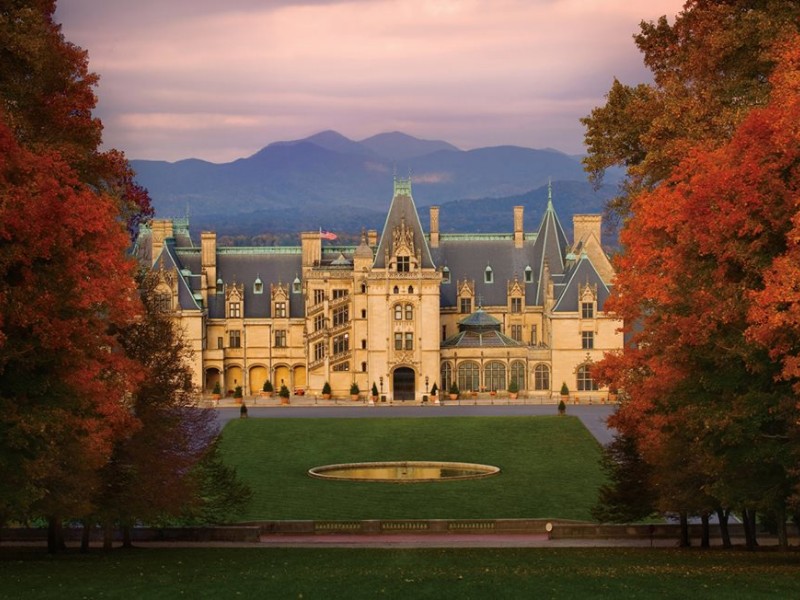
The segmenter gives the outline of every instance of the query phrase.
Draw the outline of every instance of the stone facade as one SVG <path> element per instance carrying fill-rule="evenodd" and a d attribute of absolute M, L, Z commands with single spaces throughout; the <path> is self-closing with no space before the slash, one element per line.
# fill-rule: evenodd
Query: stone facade
<path fill-rule="evenodd" d="M 412 197 L 410 180 L 395 179 L 394 193 L 383 232 L 365 231 L 358 247 L 330 245 L 324 232 L 302 232 L 300 247 L 218 248 L 214 232 L 202 232 L 199 248 L 190 240 L 186 221 L 157 220 L 141 234 L 137 250 L 161 277 L 157 291 L 195 353 L 191 359 L 198 389 L 209 394 L 217 382 L 228 392 L 241 384 L 247 394 L 257 394 L 268 378 L 278 391 L 282 384 L 297 392 L 319 395 L 326 381 L 336 396 L 347 397 L 354 382 L 365 399 L 373 384 L 387 401 L 421 401 L 435 383 L 444 394 L 455 381 L 463 394 L 504 394 L 513 379 L 523 396 L 547 402 L 556 400 L 563 381 L 576 401 L 601 401 L 608 395 L 592 382 L 588 368 L 604 351 L 622 349 L 620 323 L 602 310 L 614 273 L 600 242 L 601 220 L 597 215 L 575 215 L 573 242 L 568 242 L 550 199 L 537 233 L 524 232 L 522 207 L 514 207 L 512 234 L 445 234 L 439 232 L 439 208 L 430 207 L 429 233 L 424 232 Z"/>

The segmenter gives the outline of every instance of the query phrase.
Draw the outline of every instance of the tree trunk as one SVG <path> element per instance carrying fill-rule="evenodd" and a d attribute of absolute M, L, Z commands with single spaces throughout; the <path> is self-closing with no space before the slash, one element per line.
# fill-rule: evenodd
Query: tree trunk
<path fill-rule="evenodd" d="M 749 509 L 744 509 L 742 518 L 745 535 L 746 547 L 749 550 L 755 550 L 757 544 L 755 526 L 756 519 L 755 518 L 755 510 Z"/>
<path fill-rule="evenodd" d="M 786 523 L 786 517 L 787 517 L 785 508 L 781 507 L 775 510 L 775 515 L 777 523 L 777 532 L 779 547 L 783 550 L 788 550 L 788 539 Z"/>
<path fill-rule="evenodd" d="M 88 553 L 90 548 L 90 539 L 91 533 L 92 523 L 89 519 L 85 520 L 84 519 L 81 539 L 80 552 L 83 553 Z"/>
<path fill-rule="evenodd" d="M 728 525 L 730 511 L 729 509 L 717 508 L 716 512 L 718 517 L 721 538 L 723 547 L 728 548 L 732 547 Z"/>
<path fill-rule="evenodd" d="M 103 550 L 111 550 L 113 546 L 113 522 L 109 519 L 104 522 L 103 527 Z"/>
<path fill-rule="evenodd" d="M 66 545 L 64 541 L 61 518 L 54 516 L 50 516 L 48 519 L 48 537 L 47 541 L 49 553 L 54 554 L 58 552 L 66 550 Z"/>
<path fill-rule="evenodd" d="M 708 511 L 701 514 L 702 535 L 701 536 L 701 548 L 710 548 L 710 538 L 709 515 Z"/>
<path fill-rule="evenodd" d="M 122 531 L 122 548 L 133 548 L 131 533 L 131 526 L 128 524 L 123 524 L 121 529 Z"/>
<path fill-rule="evenodd" d="M 689 534 L 688 521 L 688 516 L 686 512 L 679 513 L 680 523 L 680 538 L 679 547 L 685 548 L 691 546 Z"/>

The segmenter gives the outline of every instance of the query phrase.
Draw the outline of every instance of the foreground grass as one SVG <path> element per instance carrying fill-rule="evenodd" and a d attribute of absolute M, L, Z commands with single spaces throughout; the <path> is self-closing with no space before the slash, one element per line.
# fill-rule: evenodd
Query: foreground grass
<path fill-rule="evenodd" d="M 302 519 L 483 518 L 556 518 L 590 520 L 589 513 L 604 477 L 598 466 L 600 447 L 576 417 L 478 417 L 435 419 L 252 419 L 231 421 L 224 431 L 223 450 L 226 461 L 236 466 L 240 475 L 254 489 L 254 500 L 240 520 Z M 406 484 L 365 482 L 325 481 L 307 476 L 310 467 L 334 463 L 397 460 L 434 460 L 472 462 L 496 465 L 503 469 L 499 475 L 481 480 Z"/>
<path fill-rule="evenodd" d="M 235 598 L 416 598 L 610 598 L 797 598 L 800 592 L 797 576 L 800 553 L 653 550 L 647 549 L 431 549 L 426 550 L 225 548 L 171 549 L 158 548 L 83 555 L 74 554 L 52 558 L 41 552 L 0 552 L 0 598 Z"/>

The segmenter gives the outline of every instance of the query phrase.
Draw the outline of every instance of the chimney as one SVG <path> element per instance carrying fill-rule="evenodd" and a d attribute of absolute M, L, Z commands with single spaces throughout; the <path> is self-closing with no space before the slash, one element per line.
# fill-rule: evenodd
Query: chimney
<path fill-rule="evenodd" d="M 166 239 L 173 236 L 172 225 L 172 221 L 169 219 L 153 219 L 151 223 L 151 260 L 155 262 L 162 250 Z"/>
<path fill-rule="evenodd" d="M 573 216 L 573 230 L 574 246 L 580 242 L 585 240 L 593 233 L 599 244 L 601 241 L 602 215 L 577 214 Z"/>
<path fill-rule="evenodd" d="M 216 269 L 216 233 L 205 231 L 201 233 L 201 269 L 205 272 L 206 276 L 205 286 L 207 293 L 215 293 L 217 276 Z"/>
<path fill-rule="evenodd" d="M 367 233 L 367 240 L 369 246 L 374 248 L 378 243 L 378 237 L 377 230 L 373 229 L 369 229 Z"/>
<path fill-rule="evenodd" d="M 439 248 L 439 206 L 431 206 L 429 210 L 430 218 L 430 248 Z"/>
<path fill-rule="evenodd" d="M 321 259 L 322 249 L 321 251 L 322 243 L 319 232 L 301 232 L 302 264 L 303 268 L 310 267 L 319 266 Z"/>
<path fill-rule="evenodd" d="M 524 206 L 514 206 L 514 242 L 515 248 L 522 248 L 524 240 L 523 218 Z"/>

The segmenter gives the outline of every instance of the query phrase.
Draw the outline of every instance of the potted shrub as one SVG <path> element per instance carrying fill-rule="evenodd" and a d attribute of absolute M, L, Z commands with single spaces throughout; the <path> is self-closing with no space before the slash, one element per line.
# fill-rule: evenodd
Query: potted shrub
<path fill-rule="evenodd" d="M 373 382 L 371 390 L 372 401 L 377 403 L 378 397 L 378 390 L 377 386 L 375 382 Z"/>
<path fill-rule="evenodd" d="M 289 404 L 290 392 L 286 385 L 282 385 L 279 391 L 279 396 L 281 400 L 281 404 Z"/>
<path fill-rule="evenodd" d="M 220 382 L 216 381 L 213 388 L 212 393 L 212 398 L 217 401 L 220 399 L 222 394 Z"/>
<path fill-rule="evenodd" d="M 234 395 L 234 400 L 238 403 L 242 403 L 243 399 L 243 390 L 242 386 L 236 386 L 234 392 L 233 397 Z"/>
<path fill-rule="evenodd" d="M 262 396 L 267 397 L 272 397 L 274 390 L 273 386 L 268 378 L 264 383 L 262 389 Z"/>
<path fill-rule="evenodd" d="M 517 383 L 516 378 L 512 378 L 509 384 L 508 389 L 510 399 L 517 399 L 519 391 L 519 387 Z"/>
<path fill-rule="evenodd" d="M 357 383 L 355 382 L 351 383 L 350 391 L 351 398 L 354 402 L 359 400 L 360 389 Z"/>
<path fill-rule="evenodd" d="M 562 382 L 561 391 L 560 389 L 561 400 L 566 403 L 568 401 L 569 395 L 569 389 L 566 383 L 567 382 Z"/>
<path fill-rule="evenodd" d="M 331 398 L 331 393 L 332 395 L 330 383 L 326 381 L 324 384 L 322 389 L 322 393 L 323 399 L 328 400 Z"/>
<path fill-rule="evenodd" d="M 457 400 L 460 392 L 458 387 L 456 383 L 454 382 L 453 382 L 450 387 L 449 392 L 449 396 L 450 400 Z"/>
<path fill-rule="evenodd" d="M 565 400 L 560 400 L 558 404 L 558 411 L 559 415 L 564 415 L 566 409 L 566 405 L 564 401 Z"/>
<path fill-rule="evenodd" d="M 430 390 L 430 395 L 435 399 L 437 398 L 438 394 L 438 387 L 436 383 L 434 383 Z"/>

